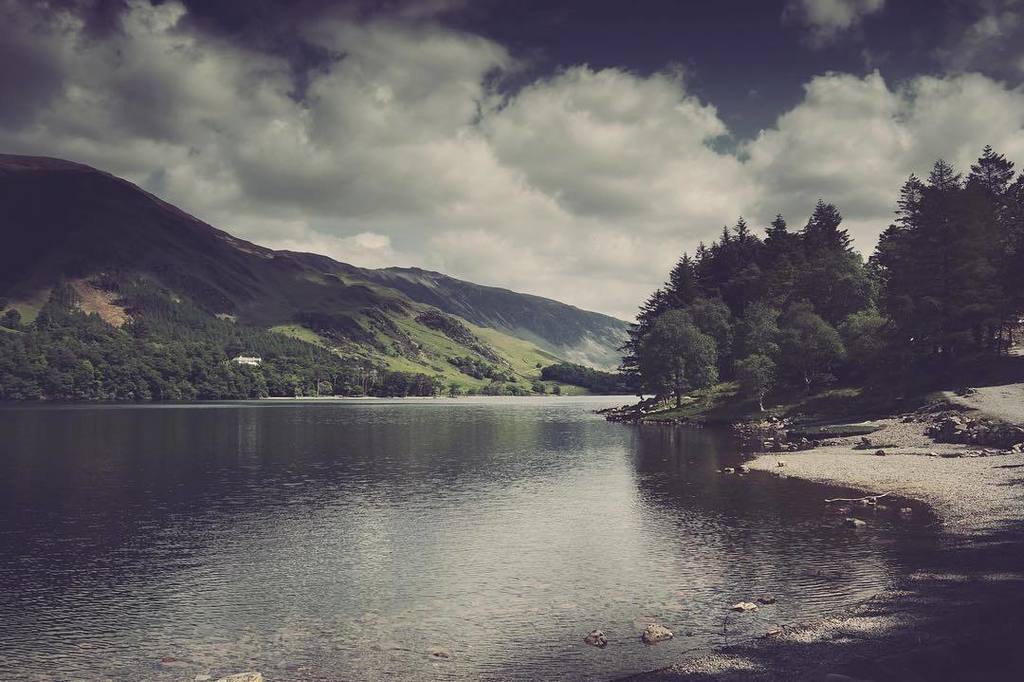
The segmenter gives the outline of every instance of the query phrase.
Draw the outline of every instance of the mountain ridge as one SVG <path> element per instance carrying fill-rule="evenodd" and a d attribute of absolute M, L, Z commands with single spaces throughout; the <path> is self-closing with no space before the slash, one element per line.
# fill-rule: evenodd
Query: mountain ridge
<path fill-rule="evenodd" d="M 211 315 L 279 332 L 393 369 L 430 373 L 450 379 L 484 382 L 490 373 L 523 382 L 537 380 L 540 365 L 565 360 L 607 369 L 614 365 L 627 325 L 623 321 L 546 298 L 468 282 L 422 268 L 365 269 L 318 254 L 274 250 L 237 237 L 211 225 L 122 178 L 80 163 L 60 159 L 2 154 L 0 160 L 0 234 L 6 247 L 0 255 L 0 293 L 30 315 L 40 307 L 44 295 L 58 280 L 73 280 L 81 305 L 92 305 L 96 312 L 118 309 L 115 280 L 142 276 L 158 281 L 170 297 L 185 296 Z M 453 339 L 421 323 L 427 309 L 435 309 L 455 320 L 438 328 L 466 328 Z M 503 370 L 487 369 L 491 345 L 500 356 Z M 112 318 L 131 319 L 130 311 L 120 310 Z"/>

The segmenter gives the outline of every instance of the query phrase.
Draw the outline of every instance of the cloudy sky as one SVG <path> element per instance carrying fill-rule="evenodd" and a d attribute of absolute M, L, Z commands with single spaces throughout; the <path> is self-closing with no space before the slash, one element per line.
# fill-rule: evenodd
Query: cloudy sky
<path fill-rule="evenodd" d="M 634 2 L 523 0 L 280 0 L 0 0 L 0 151 L 70 158 L 121 175 L 223 229 L 267 246 L 312 251 L 364 266 L 417 265 L 483 283 L 544 295 L 628 319 L 679 256 L 742 216 L 762 226 L 778 211 L 799 227 L 819 196 L 837 204 L 865 256 L 891 217 L 896 190 L 910 172 L 924 174 L 940 155 L 964 168 L 986 143 L 1024 163 L 1024 0 L 638 0 Z"/>

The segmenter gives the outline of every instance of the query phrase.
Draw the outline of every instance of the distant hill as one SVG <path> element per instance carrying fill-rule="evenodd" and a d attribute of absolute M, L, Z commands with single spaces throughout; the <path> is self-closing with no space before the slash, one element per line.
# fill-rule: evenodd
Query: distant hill
<path fill-rule="evenodd" d="M 623 321 L 544 298 L 461 281 L 436 272 L 402 268 L 367 269 L 341 263 L 324 256 L 273 250 L 234 237 L 205 223 L 120 178 L 77 163 L 49 158 L 0 155 L 0 297 L 21 311 L 24 319 L 30 321 L 58 281 L 68 281 L 77 293 L 76 305 L 119 327 L 141 312 L 139 301 L 127 300 L 125 292 L 139 289 L 123 283 L 142 279 L 161 288 L 170 299 L 184 299 L 209 316 L 282 334 L 322 347 L 341 357 L 357 358 L 393 370 L 424 373 L 474 388 L 493 381 L 493 375 L 526 384 L 539 379 L 541 366 L 564 360 L 596 367 L 614 367 L 627 325 Z"/>
<path fill-rule="evenodd" d="M 619 347 L 623 342 L 626 325 L 619 319 L 567 305 L 550 299 L 477 284 L 453 278 L 437 272 L 415 268 L 364 269 L 336 262 L 325 257 L 294 253 L 293 256 L 325 271 L 334 272 L 399 291 L 414 301 L 430 305 L 450 314 L 458 316 L 478 326 L 493 328 L 534 343 L 539 347 L 571 362 L 599 368 L 614 368 L 620 359 Z"/>

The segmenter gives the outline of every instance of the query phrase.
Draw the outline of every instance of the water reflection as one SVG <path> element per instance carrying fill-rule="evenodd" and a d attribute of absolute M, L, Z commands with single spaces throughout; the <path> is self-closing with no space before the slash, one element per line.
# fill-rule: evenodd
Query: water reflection
<path fill-rule="evenodd" d="M 722 433 L 612 425 L 589 413 L 600 400 L 517 400 L 384 403 L 298 403 L 160 407 L 0 408 L 0 610 L 0 679 L 51 677 L 181 679 L 187 674 L 259 668 L 271 679 L 471 679 L 606 678 L 663 665 L 687 649 L 768 627 L 772 622 L 805 618 L 876 589 L 888 579 L 901 555 L 906 531 L 849 533 L 822 516 L 820 487 L 763 476 L 724 476 L 716 470 L 737 460 L 736 449 Z M 636 643 L 637 628 L 654 619 L 689 635 L 652 648 Z M 780 604 L 743 619 L 728 616 L 728 604 L 772 591 Z M 605 630 L 612 644 L 602 652 L 582 645 L 582 635 L 595 626 Z M 807 568 L 826 565 L 841 578 L 807 575 Z M 432 660 L 426 652 L 434 646 L 449 649 L 451 660 Z M 162 655 L 180 660 L 161 666 Z"/>

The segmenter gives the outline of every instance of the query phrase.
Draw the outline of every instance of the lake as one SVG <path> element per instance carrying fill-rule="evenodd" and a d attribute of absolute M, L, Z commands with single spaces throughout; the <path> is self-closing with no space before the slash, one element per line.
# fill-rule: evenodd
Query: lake
<path fill-rule="evenodd" d="M 924 514 L 907 521 L 881 511 L 867 530 L 847 530 L 821 500 L 837 490 L 757 473 L 741 476 L 716 472 L 742 460 L 729 434 L 712 430 L 616 424 L 592 413 L 629 398 L 566 398 L 280 401 L 175 405 L 3 405 L 0 415 L 0 680 L 77 679 L 191 680 L 197 674 L 261 670 L 269 682 L 280 680 L 423 679 L 606 679 L 667 665 L 693 650 L 756 635 L 780 624 L 808 620 L 875 593 L 899 575 L 936 533 Z M 646 647 L 637 638 L 647 622 L 663 623 L 678 634 L 673 641 Z M 752 614 L 733 614 L 728 606 L 769 593 L 779 601 Z M 603 630 L 611 643 L 601 651 L 582 642 L 594 627 Z M 431 657 L 442 648 L 451 658 Z"/>

